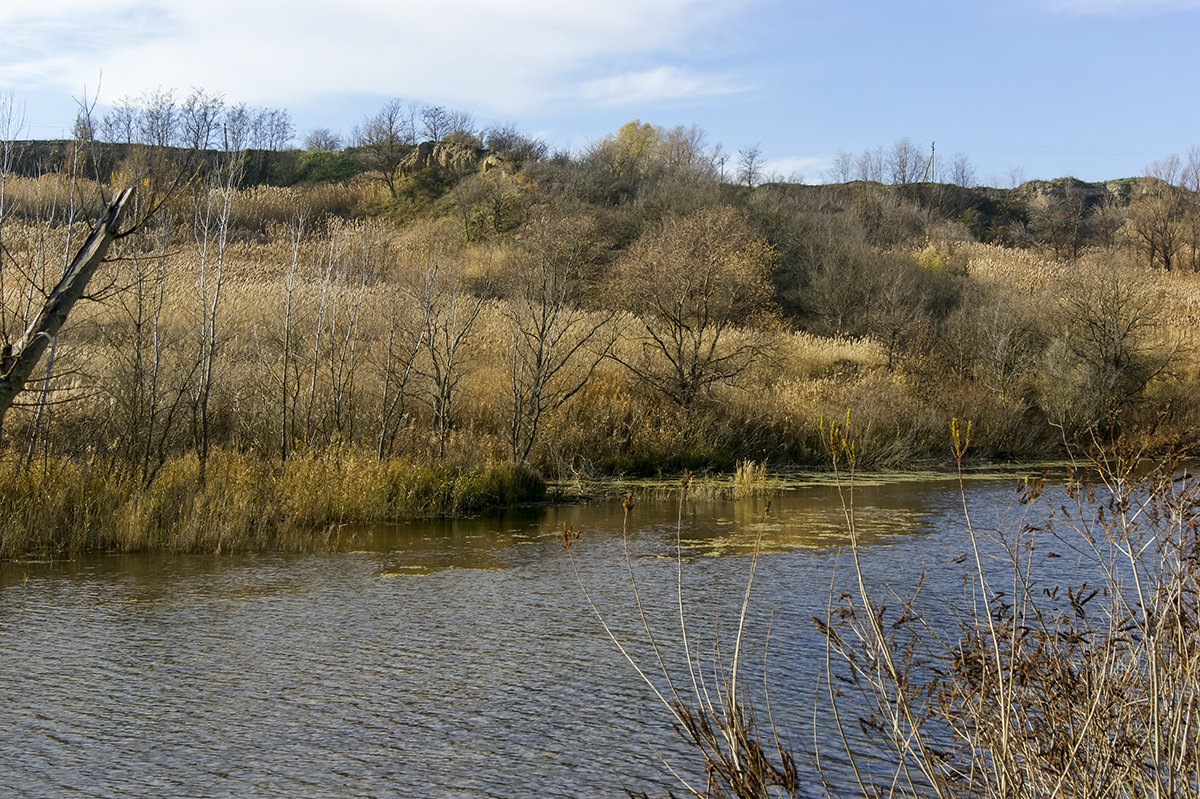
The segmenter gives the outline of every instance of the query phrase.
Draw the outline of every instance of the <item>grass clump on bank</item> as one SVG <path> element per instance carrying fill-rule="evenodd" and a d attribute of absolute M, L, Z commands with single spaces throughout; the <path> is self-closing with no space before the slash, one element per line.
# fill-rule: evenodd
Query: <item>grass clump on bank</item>
<path fill-rule="evenodd" d="M 0 558 L 68 555 L 86 551 L 130 552 L 156 550 L 176 552 L 303 551 L 321 548 L 340 524 L 463 514 L 545 498 L 545 482 L 532 472 L 498 462 L 468 467 L 401 457 L 380 459 L 349 447 L 328 452 L 293 455 L 280 466 L 251 454 L 214 450 L 203 464 L 193 452 L 170 460 L 144 485 L 136 470 L 94 459 L 40 458 L 27 463 L 24 457 L 10 452 L 0 459 Z"/>

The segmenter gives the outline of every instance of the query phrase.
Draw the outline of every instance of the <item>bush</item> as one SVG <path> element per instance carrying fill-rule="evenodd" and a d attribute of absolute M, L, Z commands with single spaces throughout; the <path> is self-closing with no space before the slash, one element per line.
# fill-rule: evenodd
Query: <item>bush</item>
<path fill-rule="evenodd" d="M 333 152 L 321 150 L 309 150 L 299 154 L 297 168 L 296 183 L 346 182 L 361 172 L 361 168 L 352 154 L 345 152 Z"/>

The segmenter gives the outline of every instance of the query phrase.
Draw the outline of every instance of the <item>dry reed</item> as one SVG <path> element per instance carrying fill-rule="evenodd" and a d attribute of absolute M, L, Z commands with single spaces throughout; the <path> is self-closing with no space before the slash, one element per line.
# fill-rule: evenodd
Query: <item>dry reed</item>
<path fill-rule="evenodd" d="M 632 495 L 625 497 L 622 536 L 625 541 L 625 564 L 640 629 L 650 656 L 645 663 L 633 655 L 629 643 L 617 636 L 585 585 L 572 551 L 582 533 L 566 526 L 558 537 L 568 555 L 576 580 L 592 612 L 616 648 L 667 713 L 677 734 L 702 761 L 703 781 L 664 761 L 664 765 L 690 795 L 707 799 L 743 797 L 798 797 L 802 781 L 792 752 L 774 733 L 769 707 L 763 709 L 764 722 L 749 701 L 742 681 L 746 623 L 766 517 L 771 505 L 767 502 L 759 521 L 730 655 L 716 642 L 711 653 L 705 653 L 689 631 L 684 600 L 682 527 L 683 507 L 693 478 L 689 472 L 677 487 L 678 505 L 675 554 L 676 564 L 676 602 L 678 642 L 684 648 L 683 676 L 671 676 L 678 664 L 669 663 L 663 644 L 656 638 L 628 546 L 630 514 L 635 504 Z M 646 792 L 629 795 L 649 798 Z"/>
<path fill-rule="evenodd" d="M 846 499 L 854 589 L 830 602 L 829 616 L 817 625 L 826 633 L 831 658 L 826 686 L 840 727 L 859 727 L 879 750 L 872 756 L 848 742 L 845 750 L 858 778 L 857 796 L 968 797 L 1200 797 L 1200 607 L 1198 550 L 1200 487 L 1169 460 L 1145 474 L 1144 443 L 1125 438 L 1094 454 L 1088 465 L 1094 485 L 1072 476 L 1061 493 L 1048 487 L 1043 477 L 1023 484 L 1014 510 L 990 534 L 975 526 L 964 495 L 963 514 L 970 547 L 963 597 L 920 598 L 921 585 L 887 596 L 866 584 L 858 557 L 852 500 Z M 847 491 L 853 490 L 853 445 L 843 427 L 831 426 L 826 432 L 835 463 L 849 467 Z M 960 464 L 970 442 L 971 426 L 954 423 L 953 449 Z M 1058 566 L 1060 556 L 1071 558 L 1078 578 L 1073 583 Z"/>
<path fill-rule="evenodd" d="M 9 451 L 0 462 L 0 558 L 70 555 L 91 550 L 124 552 L 158 550 L 178 552 L 303 551 L 326 547 L 332 533 L 343 524 L 462 514 L 543 499 L 546 485 L 535 475 L 500 462 L 460 466 L 405 457 L 385 458 L 349 446 L 297 454 L 279 465 L 248 453 L 214 450 L 203 464 L 193 452 L 168 460 L 146 484 L 137 471 L 94 456 L 85 459 L 37 458 L 28 463 L 23 453 Z"/>

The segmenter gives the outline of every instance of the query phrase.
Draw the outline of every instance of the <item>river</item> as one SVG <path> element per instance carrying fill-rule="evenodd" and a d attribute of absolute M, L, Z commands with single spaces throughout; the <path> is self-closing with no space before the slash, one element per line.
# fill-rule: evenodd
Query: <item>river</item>
<path fill-rule="evenodd" d="M 682 575 L 687 634 L 701 649 L 700 668 L 710 671 L 715 640 L 729 649 L 757 531 L 763 534 L 745 649 L 749 685 L 765 668 L 775 720 L 819 793 L 809 756 L 815 736 L 825 750 L 836 749 L 818 686 L 826 648 L 811 619 L 824 616 L 835 563 L 846 567 L 841 503 L 833 486 L 817 484 L 776 493 L 764 517 L 762 499 L 685 502 L 681 513 L 682 559 L 674 558 L 679 505 L 673 500 L 638 502 L 625 540 L 620 502 L 522 510 L 491 518 L 413 523 L 344 531 L 336 552 L 298 555 L 96 555 L 65 561 L 0 563 L 0 725 L 4 764 L 0 772 L 0 795 L 31 797 L 441 797 L 620 796 L 624 789 L 662 794 L 677 786 L 666 766 L 695 775 L 697 766 L 671 728 L 669 715 L 609 639 L 587 603 L 590 596 L 642 668 L 657 670 L 638 619 L 625 554 L 670 674 L 688 681 L 676 599 L 676 570 Z M 868 579 L 904 589 L 926 573 L 926 592 L 961 590 L 962 505 L 956 480 L 927 478 L 859 482 L 854 497 Z M 980 479 L 968 483 L 968 501 L 985 515 L 1012 503 L 1012 479 Z M 568 553 L 555 537 L 565 524 L 583 532 Z M 841 762 L 831 754 L 826 764 L 835 776 Z"/>

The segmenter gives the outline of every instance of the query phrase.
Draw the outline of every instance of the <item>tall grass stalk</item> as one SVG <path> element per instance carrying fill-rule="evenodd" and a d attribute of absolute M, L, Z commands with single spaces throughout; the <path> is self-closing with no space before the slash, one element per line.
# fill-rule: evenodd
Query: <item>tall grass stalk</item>
<path fill-rule="evenodd" d="M 828 696 L 862 796 L 963 797 L 1200 797 L 1200 637 L 1198 576 L 1200 572 L 1200 488 L 1191 476 L 1180 476 L 1172 459 L 1144 472 L 1145 445 L 1128 437 L 1095 454 L 1087 465 L 1097 484 L 1091 485 L 1075 473 L 1064 488 L 1047 490 L 1045 478 L 1027 481 L 993 532 L 976 527 L 960 481 L 964 530 L 969 543 L 963 597 L 920 597 L 921 586 L 887 597 L 866 583 L 853 530 L 852 496 L 846 502 L 855 590 L 832 600 L 826 621 L 817 620 L 828 641 Z M 828 436 L 833 460 L 853 463 L 853 446 L 843 428 L 831 425 Z M 951 430 L 954 455 L 961 468 L 971 428 L 955 422 Z M 853 720 L 870 743 L 854 742 L 845 725 Z M 1057 564 L 1073 561 L 1075 575 L 1068 577 Z"/>
<path fill-rule="evenodd" d="M 853 491 L 858 457 L 848 414 L 844 423 L 820 423 L 838 483 L 848 537 L 848 573 L 832 575 L 825 617 L 813 619 L 826 641 L 823 692 L 851 777 L 833 778 L 818 728 L 812 754 L 827 796 L 992 798 L 1091 797 L 1200 797 L 1200 484 L 1172 458 L 1146 468 L 1151 436 L 1128 435 L 1095 452 L 1062 486 L 1051 486 L 1046 476 L 1021 482 L 1009 509 L 1000 509 L 994 531 L 977 526 L 961 472 L 974 426 L 954 420 L 951 429 L 952 454 L 958 464 L 964 546 L 961 594 L 927 595 L 924 575 L 907 588 L 881 585 L 867 576 L 866 551 L 857 531 Z M 678 631 L 687 667 L 685 679 L 673 678 L 669 656 L 650 624 L 627 542 L 631 499 L 625 500 L 625 558 L 631 592 L 652 662 L 640 663 L 589 594 L 572 556 L 576 579 L 607 635 L 664 707 L 681 737 L 704 765 L 703 785 L 672 771 L 689 794 L 698 797 L 796 797 L 803 789 L 793 754 L 773 725 L 759 726 L 754 702 L 740 685 L 747 619 L 762 532 L 756 536 L 730 660 L 715 645 L 708 672 L 688 629 L 680 532 L 686 479 L 680 495 L 675 572 Z M 569 553 L 578 533 L 568 528 L 561 538 Z"/>
<path fill-rule="evenodd" d="M 25 467 L 23 452 L 0 453 L 0 558 L 67 556 L 89 551 L 134 551 L 161 550 L 177 552 L 306 551 L 327 548 L 340 525 L 461 514 L 544 498 L 545 486 L 539 476 L 505 463 L 482 463 L 468 467 L 404 457 L 380 459 L 363 449 L 346 448 L 295 453 L 280 465 L 258 455 L 213 449 L 204 463 L 195 453 L 168 460 L 147 483 L 138 463 L 114 464 L 102 457 L 74 459 L 48 455 Z"/>
<path fill-rule="evenodd" d="M 765 496 L 767 492 L 767 461 L 742 460 L 737 462 L 734 477 L 734 496 L 739 499 L 756 496 Z"/>
<path fill-rule="evenodd" d="M 747 620 L 769 501 L 757 530 L 733 643 L 733 656 L 725 661 L 718 636 L 711 652 L 712 666 L 706 670 L 702 664 L 705 654 L 699 643 L 693 643 L 688 626 L 684 590 L 682 527 L 683 507 L 691 479 L 689 472 L 679 486 L 675 550 L 675 585 L 679 643 L 682 647 L 687 679 L 673 676 L 669 657 L 653 631 L 628 545 L 630 513 L 634 505 L 631 494 L 625 498 L 622 533 L 625 564 L 640 626 L 650 653 L 650 665 L 640 662 L 613 629 L 586 587 L 571 550 L 581 533 L 567 526 L 559 536 L 585 599 L 610 640 L 666 710 L 677 733 L 704 763 L 704 780 L 702 784 L 664 759 L 665 766 L 690 796 L 717 799 L 728 797 L 790 797 L 798 795 L 801 780 L 791 751 L 776 733 L 772 722 L 764 729 L 740 684 Z M 647 793 L 629 795 L 647 797 Z"/>

